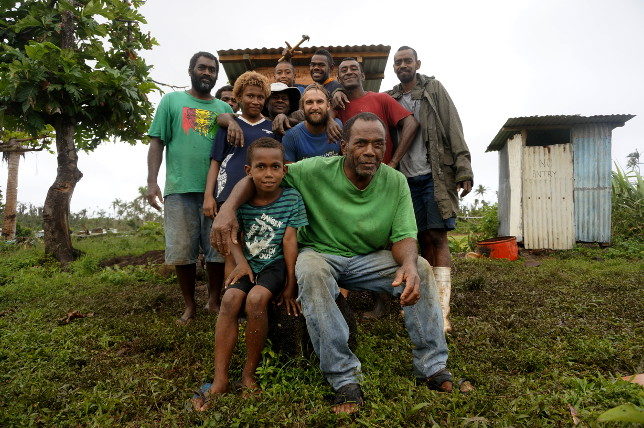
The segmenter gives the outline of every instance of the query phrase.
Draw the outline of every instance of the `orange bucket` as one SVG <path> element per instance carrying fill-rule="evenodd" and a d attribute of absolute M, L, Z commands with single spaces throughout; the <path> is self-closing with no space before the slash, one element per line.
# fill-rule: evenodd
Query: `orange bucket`
<path fill-rule="evenodd" d="M 480 249 L 482 253 L 487 255 L 491 258 L 514 260 L 519 258 L 517 241 L 515 236 L 507 236 L 505 237 L 499 237 L 477 242 L 477 245 Z"/>

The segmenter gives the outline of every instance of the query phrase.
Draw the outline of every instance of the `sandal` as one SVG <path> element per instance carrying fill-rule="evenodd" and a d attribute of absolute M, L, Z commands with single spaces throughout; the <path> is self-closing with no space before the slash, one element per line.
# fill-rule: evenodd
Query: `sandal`
<path fill-rule="evenodd" d="M 427 378 L 423 379 L 418 379 L 419 382 L 424 383 L 428 387 L 433 390 L 440 392 L 444 392 L 448 393 L 453 391 L 453 384 L 452 375 L 445 367 Z M 449 382 L 448 386 L 443 385 L 447 382 Z"/>
<path fill-rule="evenodd" d="M 208 404 L 212 400 L 212 396 L 208 392 L 212 384 L 210 383 L 205 383 L 200 387 L 198 391 L 193 395 L 191 400 L 193 405 L 193 409 L 196 411 L 201 411 L 200 408 Z M 195 405 L 197 400 L 204 400 L 198 410 Z"/>
<path fill-rule="evenodd" d="M 356 404 L 356 412 L 360 406 L 364 404 L 364 397 L 360 385 L 357 383 L 352 383 L 343 386 L 336 391 L 332 403 L 332 407 L 334 407 L 345 404 Z"/>

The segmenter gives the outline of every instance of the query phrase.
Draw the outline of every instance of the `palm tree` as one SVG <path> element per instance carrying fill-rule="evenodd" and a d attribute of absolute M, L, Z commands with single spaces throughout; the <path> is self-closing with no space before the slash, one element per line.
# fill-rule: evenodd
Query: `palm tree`
<path fill-rule="evenodd" d="M 0 150 L 2 153 L 3 160 L 7 162 L 8 166 L 8 173 L 3 225 L 1 237 L 5 240 L 11 240 L 15 239 L 16 229 L 17 200 L 18 177 L 20 158 L 28 151 L 41 151 L 46 143 L 44 140 L 41 146 L 35 146 L 23 145 L 23 143 L 45 138 L 46 136 L 29 138 L 9 138 L 7 142 L 0 142 Z"/>
<path fill-rule="evenodd" d="M 479 184 L 477 188 L 474 191 L 475 194 L 481 196 L 482 199 L 484 195 L 489 189 L 484 186 L 481 184 Z"/>

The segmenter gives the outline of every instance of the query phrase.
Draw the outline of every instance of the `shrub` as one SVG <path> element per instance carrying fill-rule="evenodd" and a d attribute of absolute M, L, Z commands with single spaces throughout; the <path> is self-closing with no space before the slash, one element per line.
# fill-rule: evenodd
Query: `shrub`
<path fill-rule="evenodd" d="M 622 170 L 616 164 L 616 170 L 612 172 L 612 232 L 615 241 L 631 240 L 642 241 L 644 237 L 644 182 L 639 172 L 635 171 L 627 173 Z"/>

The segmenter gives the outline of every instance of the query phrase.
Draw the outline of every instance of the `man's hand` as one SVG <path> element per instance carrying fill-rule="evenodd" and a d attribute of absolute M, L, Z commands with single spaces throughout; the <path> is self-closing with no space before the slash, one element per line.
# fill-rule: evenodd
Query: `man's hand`
<path fill-rule="evenodd" d="M 283 292 L 280 296 L 278 302 L 278 306 L 284 304 L 288 315 L 297 316 L 301 314 L 301 308 L 300 304 L 296 300 L 296 286 L 290 280 Z"/>
<path fill-rule="evenodd" d="M 346 107 L 350 102 L 347 97 L 346 93 L 340 90 L 336 90 L 332 95 L 331 105 L 333 109 L 340 109 L 344 110 Z"/>
<path fill-rule="evenodd" d="M 245 276 L 249 276 L 250 281 L 254 283 L 254 275 L 252 270 L 247 262 L 243 261 L 242 263 L 238 263 L 236 266 L 227 278 L 224 284 L 226 288 L 235 283 L 240 279 Z"/>
<path fill-rule="evenodd" d="M 462 198 L 471 192 L 473 185 L 473 181 L 469 180 L 465 181 L 459 182 L 457 184 L 457 191 L 462 189 L 461 193 L 460 194 L 460 198 Z"/>
<path fill-rule="evenodd" d="M 392 168 L 396 169 L 398 165 L 398 163 L 396 162 L 392 161 L 387 164 L 387 165 L 391 167 Z"/>
<path fill-rule="evenodd" d="M 203 212 L 204 216 L 212 218 L 214 218 L 217 213 L 217 204 L 215 200 L 212 196 L 207 196 L 204 198 L 203 207 Z"/>
<path fill-rule="evenodd" d="M 276 115 L 272 123 L 273 128 L 273 132 L 283 135 L 291 126 L 288 118 L 285 114 L 281 113 Z"/>
<path fill-rule="evenodd" d="M 230 254 L 230 243 L 238 244 L 237 233 L 238 235 L 239 226 L 235 212 L 230 210 L 220 209 L 213 222 L 210 239 L 211 239 L 211 245 L 215 247 L 221 254 L 226 255 Z M 222 205 L 225 207 L 226 204 Z"/>
<path fill-rule="evenodd" d="M 395 278 L 391 286 L 397 287 L 404 283 L 405 287 L 400 297 L 400 304 L 403 306 L 407 306 L 414 305 L 420 298 L 420 278 L 415 264 L 408 265 L 403 265 L 397 269 Z"/>
<path fill-rule="evenodd" d="M 341 142 L 342 138 L 342 126 L 338 125 L 336 121 L 331 119 L 327 122 L 326 133 L 327 131 L 327 136 L 329 143 Z"/>
<path fill-rule="evenodd" d="M 227 131 L 227 140 L 228 144 L 233 145 L 239 147 L 244 147 L 244 137 L 242 129 L 236 121 L 232 121 L 228 124 Z"/>
<path fill-rule="evenodd" d="M 159 211 L 161 211 L 161 206 L 159 205 L 159 201 L 162 205 L 163 201 L 163 196 L 160 188 L 157 183 L 148 183 L 146 197 L 149 204 L 154 208 Z"/>

